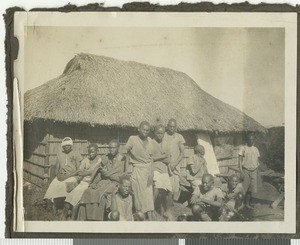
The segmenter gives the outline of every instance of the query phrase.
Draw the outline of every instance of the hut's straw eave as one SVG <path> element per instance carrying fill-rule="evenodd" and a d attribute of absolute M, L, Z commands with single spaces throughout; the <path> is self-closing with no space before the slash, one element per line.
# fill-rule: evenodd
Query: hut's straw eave
<path fill-rule="evenodd" d="M 99 125 L 111 127 L 137 127 L 140 121 L 147 120 L 154 125 L 158 121 L 165 124 L 169 118 L 177 118 L 179 129 L 184 130 L 230 132 L 253 131 L 265 132 L 267 130 L 253 119 L 237 109 L 215 98 L 204 91 L 189 77 L 184 73 L 165 68 L 161 68 L 130 61 L 122 61 L 107 57 L 85 54 L 79 54 L 69 61 L 62 75 L 36 88 L 25 93 L 25 104 L 24 119 L 29 122 L 38 119 L 71 123 L 86 123 L 92 125 Z"/>

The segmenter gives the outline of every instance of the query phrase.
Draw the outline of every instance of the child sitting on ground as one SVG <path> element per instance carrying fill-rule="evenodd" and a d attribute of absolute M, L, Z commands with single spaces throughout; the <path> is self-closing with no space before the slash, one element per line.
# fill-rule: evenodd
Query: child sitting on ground
<path fill-rule="evenodd" d="M 121 176 L 120 179 L 119 184 L 120 184 L 118 188 L 112 193 L 110 209 L 111 211 L 108 216 L 109 221 L 134 221 L 134 217 L 138 220 L 144 220 L 144 217 L 145 218 L 143 213 L 139 212 L 134 216 L 132 211 L 133 207 L 133 199 L 131 189 L 132 185 L 129 176 Z"/>
<path fill-rule="evenodd" d="M 228 182 L 227 187 L 224 191 L 225 191 L 225 198 L 224 205 L 221 210 L 221 214 L 220 219 L 222 221 L 228 221 L 234 219 L 234 217 L 238 215 L 238 213 L 244 206 L 243 202 L 244 200 L 245 192 L 242 183 L 240 183 L 240 178 L 238 175 L 234 174 L 232 175 L 231 175 Z"/>
<path fill-rule="evenodd" d="M 224 196 L 222 192 L 219 188 L 215 188 L 214 185 L 214 179 L 212 175 L 210 174 L 204 174 L 202 178 L 202 183 L 199 187 L 199 194 L 194 194 L 191 199 L 190 203 L 192 204 L 192 212 L 195 219 L 195 220 L 200 221 L 207 221 L 218 220 L 219 212 L 220 207 L 221 207 L 223 202 Z"/>
<path fill-rule="evenodd" d="M 198 195 L 199 193 L 199 185 L 201 185 L 201 180 L 203 176 L 203 175 L 208 173 L 206 161 L 204 157 L 205 153 L 205 148 L 201 145 L 196 145 L 194 148 L 194 155 L 190 157 L 188 162 L 187 165 L 187 179 L 190 183 L 193 189 L 193 194 Z"/>

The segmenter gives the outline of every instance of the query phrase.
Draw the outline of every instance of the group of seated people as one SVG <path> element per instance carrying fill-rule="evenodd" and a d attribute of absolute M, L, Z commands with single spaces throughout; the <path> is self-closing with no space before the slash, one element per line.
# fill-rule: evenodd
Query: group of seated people
<path fill-rule="evenodd" d="M 150 128 L 150 123 L 143 121 L 138 128 L 138 135 L 130 137 L 125 147 L 126 154 L 122 155 L 119 151 L 120 145 L 117 139 L 112 140 L 109 144 L 109 153 L 104 156 L 99 156 L 97 144 L 89 144 L 87 157 L 83 159 L 81 155 L 73 151 L 73 140 L 69 137 L 64 138 L 61 144 L 63 150 L 57 154 L 56 161 L 53 165 L 50 172 L 50 183 L 44 198 L 53 204 L 54 213 L 60 213 L 59 206 L 63 204 L 60 215 L 62 220 L 94 221 L 132 221 L 157 220 L 157 214 L 164 220 L 174 221 L 179 220 L 185 220 L 183 216 L 175 217 L 171 210 L 174 201 L 178 200 L 177 192 L 180 187 L 178 175 L 178 165 L 183 157 L 183 149 L 184 140 L 182 136 L 176 132 L 177 122 L 172 118 L 167 125 L 167 132 L 163 125 L 155 125 L 153 138 L 149 138 Z M 202 221 L 231 220 L 243 208 L 244 190 L 238 175 L 233 175 L 229 177 L 226 189 L 222 190 L 214 185 L 214 176 L 208 173 L 204 147 L 197 144 L 194 148 L 194 155 L 190 157 L 187 163 L 187 179 L 190 183 L 192 191 L 189 202 L 192 212 L 192 220 Z"/>

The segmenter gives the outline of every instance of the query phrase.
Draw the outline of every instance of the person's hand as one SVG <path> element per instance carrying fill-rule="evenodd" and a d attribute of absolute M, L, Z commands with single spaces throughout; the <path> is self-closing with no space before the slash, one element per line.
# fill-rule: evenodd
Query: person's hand
<path fill-rule="evenodd" d="M 164 163 L 168 165 L 169 163 L 170 165 L 170 155 L 169 154 L 165 154 L 165 158 L 161 161 Z"/>
<path fill-rule="evenodd" d="M 240 177 L 239 175 L 240 179 L 240 182 L 243 182 L 245 178 L 246 175 L 244 171 L 242 170 L 240 173 Z"/>
<path fill-rule="evenodd" d="M 161 157 L 163 160 L 166 156 L 166 153 L 161 153 Z"/>
<path fill-rule="evenodd" d="M 108 171 L 103 169 L 101 172 L 102 177 L 104 178 L 108 178 L 109 177 L 108 172 Z"/>
<path fill-rule="evenodd" d="M 243 181 L 245 177 L 245 173 L 241 168 L 240 173 L 240 181 Z"/>
<path fill-rule="evenodd" d="M 77 178 L 76 179 L 78 184 L 83 178 L 84 177 L 77 175 L 73 177 Z"/>
<path fill-rule="evenodd" d="M 196 195 L 192 195 L 190 203 L 194 205 L 194 204 L 198 204 L 196 203 L 198 202 L 200 198 Z"/>
<path fill-rule="evenodd" d="M 167 158 L 171 156 L 167 153 L 162 153 L 162 157 L 165 158 Z"/>
<path fill-rule="evenodd" d="M 114 195 L 118 192 L 119 188 L 119 185 L 118 185 L 113 189 L 112 194 Z"/>
<path fill-rule="evenodd" d="M 176 166 L 174 164 L 170 163 L 170 168 L 172 172 L 175 170 Z"/>
<path fill-rule="evenodd" d="M 153 180 L 154 176 L 153 172 L 149 175 L 147 185 L 149 186 L 153 185 Z"/>
<path fill-rule="evenodd" d="M 227 196 L 228 199 L 234 199 L 235 197 L 235 193 L 229 193 Z"/>
<path fill-rule="evenodd" d="M 97 184 L 95 183 L 93 183 L 89 186 L 93 189 L 97 189 Z"/>
<path fill-rule="evenodd" d="M 84 174 L 84 172 L 80 170 L 76 173 L 80 176 L 83 176 Z"/>
<path fill-rule="evenodd" d="M 108 164 L 108 160 L 106 159 L 102 159 L 101 163 L 100 163 L 102 167 L 104 167 Z"/>

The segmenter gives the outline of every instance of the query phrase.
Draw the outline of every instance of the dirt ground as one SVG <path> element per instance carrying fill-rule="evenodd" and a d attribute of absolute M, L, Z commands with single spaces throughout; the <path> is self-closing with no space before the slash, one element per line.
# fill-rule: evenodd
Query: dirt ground
<path fill-rule="evenodd" d="M 284 220 L 284 204 L 282 201 L 278 206 L 276 210 L 269 207 L 273 199 L 280 194 L 271 184 L 267 183 L 263 183 L 260 187 L 260 191 L 253 200 L 254 210 L 249 210 L 245 209 L 242 213 L 246 220 L 253 221 L 280 221 Z M 24 198 L 25 220 L 53 221 L 57 221 L 61 220 L 60 212 L 56 217 L 53 213 L 52 207 L 47 206 L 47 203 L 43 199 L 45 192 L 45 188 L 40 188 L 27 182 L 24 186 Z M 171 210 L 176 220 L 178 216 L 191 216 L 191 209 L 184 204 L 180 203 L 175 203 Z M 185 199 L 184 193 L 181 197 L 180 201 L 183 202 Z M 159 216 L 156 220 L 160 221 L 162 220 Z"/>

